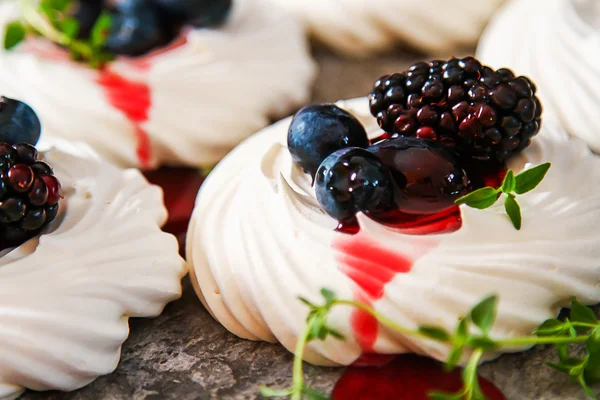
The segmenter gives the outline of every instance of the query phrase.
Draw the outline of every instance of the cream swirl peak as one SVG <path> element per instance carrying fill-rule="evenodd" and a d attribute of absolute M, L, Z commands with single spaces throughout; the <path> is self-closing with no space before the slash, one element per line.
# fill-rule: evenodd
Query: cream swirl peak
<path fill-rule="evenodd" d="M 378 51 L 388 50 L 398 43 L 403 43 L 411 47 L 430 52 L 445 52 L 449 49 L 473 45 L 477 40 L 489 17 L 503 0 L 489 0 L 485 1 L 471 0 L 374 0 L 367 3 L 362 0 L 281 0 L 280 3 L 302 19 L 307 25 L 313 37 L 340 52 L 356 57 L 364 57 Z"/>
<path fill-rule="evenodd" d="M 200 166 L 213 164 L 244 138 L 267 124 L 270 117 L 279 116 L 306 100 L 315 71 L 301 27 L 294 19 L 267 0 L 239 0 L 235 5 L 226 23 L 215 29 L 191 29 L 181 34 L 170 47 L 139 58 L 118 58 L 100 71 L 66 60 L 66 53 L 47 43 L 29 40 L 13 50 L 0 53 L 0 87 L 7 96 L 23 99 L 35 109 L 43 124 L 45 137 L 84 141 L 110 161 L 119 165 L 152 168 L 165 164 Z M 14 2 L 4 2 L 0 7 L 0 24 L 4 25 L 19 14 Z"/>
<path fill-rule="evenodd" d="M 596 261 L 600 255 L 600 190 L 587 183 L 600 178 L 600 161 L 578 140 L 569 140 L 566 133 L 548 123 L 531 146 L 511 159 L 508 166 L 517 172 L 548 161 L 553 165 L 545 179 L 536 190 L 520 197 L 525 223 L 520 231 L 515 230 L 499 204 L 483 210 L 460 206 L 461 227 L 453 232 L 421 236 L 406 234 L 380 224 L 361 213 L 356 214 L 360 230 L 355 236 L 336 231 L 337 221 L 326 214 L 317 200 L 310 175 L 304 173 L 293 161 L 286 144 L 288 118 L 272 126 L 245 141 L 218 165 L 200 191 L 188 234 L 187 255 L 192 268 L 192 281 L 199 296 L 211 312 L 227 329 L 244 338 L 280 342 L 291 351 L 305 325 L 306 309 L 297 296 L 318 302 L 320 288 L 329 288 L 342 298 L 354 298 L 372 305 L 376 310 L 409 327 L 427 324 L 452 329 L 458 319 L 484 296 L 494 292 L 500 296 L 499 316 L 491 336 L 498 338 L 529 334 L 542 321 L 552 316 L 574 296 L 588 304 L 600 302 L 600 268 Z M 346 341 L 329 340 L 311 343 L 305 359 L 318 364 L 350 364 L 364 352 L 388 353 L 419 352 L 443 360 L 449 351 L 447 346 L 409 338 L 382 328 L 362 314 L 340 308 L 333 313 L 329 323 L 346 335 Z M 338 103 L 363 123 L 372 138 L 381 132 L 369 112 L 366 98 Z"/>
<path fill-rule="evenodd" d="M 541 2 L 534 0 L 513 0 L 495 16 L 481 38 L 478 49 L 478 55 L 481 60 L 494 66 L 509 65 L 534 79 L 540 86 L 539 95 L 546 109 L 545 115 L 547 120 L 554 120 L 566 129 L 570 134 L 581 138 L 596 151 L 600 151 L 600 115 L 597 111 L 600 107 L 600 81 L 597 77 L 600 73 L 600 54 L 597 50 L 600 45 L 600 10 L 598 2 L 593 0 L 550 0 Z"/>
<path fill-rule="evenodd" d="M 0 315 L 0 398 L 14 399 L 26 388 L 37 390 L 74 390 L 115 369 L 120 359 L 121 346 L 129 334 L 128 317 L 147 317 L 159 315 L 165 305 L 181 295 L 180 281 L 187 269 L 179 254 L 176 238 L 159 230 L 168 218 L 160 189 L 147 183 L 138 170 L 123 170 L 107 164 L 85 145 L 56 141 L 42 157 L 52 165 L 63 186 L 64 194 L 59 215 L 41 235 L 7 253 L 3 252 L 0 257 L 0 301 L 4 310 Z"/>

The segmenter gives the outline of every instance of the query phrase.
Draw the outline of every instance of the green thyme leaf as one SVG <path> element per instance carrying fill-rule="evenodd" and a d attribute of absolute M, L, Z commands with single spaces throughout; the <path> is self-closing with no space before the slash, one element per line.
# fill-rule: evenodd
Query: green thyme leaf
<path fill-rule="evenodd" d="M 584 368 L 584 373 L 586 382 L 593 385 L 600 383 L 600 329 L 596 328 L 594 332 L 588 339 L 586 343 L 586 347 L 588 352 L 587 362 Z"/>
<path fill-rule="evenodd" d="M 345 338 L 345 336 L 340 332 L 332 328 L 328 328 L 328 334 L 332 336 L 339 340 L 344 340 Z"/>
<path fill-rule="evenodd" d="M 283 397 L 287 397 L 291 396 L 294 392 L 295 391 L 291 388 L 281 389 L 282 390 L 277 389 L 273 389 L 265 386 L 261 386 L 259 389 L 260 395 L 266 398 Z"/>
<path fill-rule="evenodd" d="M 481 329 L 484 334 L 487 334 L 493 325 L 496 319 L 497 311 L 498 298 L 495 294 L 486 298 L 474 307 L 471 312 L 471 318 L 474 324 Z"/>
<path fill-rule="evenodd" d="M 512 193 L 515 189 L 516 182 L 515 179 L 514 174 L 512 170 L 508 170 L 508 171 L 505 176 L 504 180 L 501 187 L 501 191 L 507 194 Z"/>
<path fill-rule="evenodd" d="M 568 346 L 566 343 L 562 343 L 556 345 L 557 354 L 561 362 L 565 362 L 569 357 L 568 350 Z"/>
<path fill-rule="evenodd" d="M 39 9 L 43 15 L 47 18 L 52 22 L 54 22 L 56 18 L 56 10 L 53 6 L 51 0 L 42 0 L 39 4 Z"/>
<path fill-rule="evenodd" d="M 591 308 L 587 307 L 581 303 L 575 298 L 573 298 L 571 303 L 571 307 L 570 320 L 574 322 L 577 322 L 593 324 L 597 324 L 598 320 L 595 313 Z"/>
<path fill-rule="evenodd" d="M 596 394 L 592 388 L 588 386 L 588 382 L 586 380 L 585 376 L 582 374 L 578 376 L 578 381 L 583 390 L 589 398 L 596 399 L 598 398 Z"/>
<path fill-rule="evenodd" d="M 20 22 L 16 21 L 8 24 L 6 27 L 4 42 L 4 47 L 6 50 L 10 50 L 19 44 L 25 39 L 26 35 L 26 27 Z"/>
<path fill-rule="evenodd" d="M 559 363 L 549 362 L 551 361 L 546 361 L 545 364 L 550 367 L 560 372 L 569 374 L 571 367 L 567 365 Z"/>
<path fill-rule="evenodd" d="M 521 230 L 522 219 L 520 207 L 512 194 L 506 196 L 504 204 L 505 205 L 505 209 L 513 225 L 517 230 Z"/>
<path fill-rule="evenodd" d="M 302 297 L 298 297 L 299 300 L 306 305 L 311 308 L 317 307 L 315 305 L 305 298 Z"/>
<path fill-rule="evenodd" d="M 557 319 L 553 318 L 545 321 L 536 329 L 533 333 L 539 336 L 553 336 L 563 331 L 564 327 L 564 323 Z"/>
<path fill-rule="evenodd" d="M 336 296 L 334 292 L 328 289 L 324 288 L 322 289 L 321 290 L 321 294 L 324 298 L 326 302 L 325 306 L 327 307 L 331 307 L 336 299 Z"/>
<path fill-rule="evenodd" d="M 47 2 L 49 6 L 50 7 L 58 12 L 63 13 L 67 11 L 72 4 L 72 0 L 45 0 L 42 2 Z"/>
<path fill-rule="evenodd" d="M 459 341 L 463 343 L 465 342 L 468 336 L 468 333 L 467 318 L 462 318 L 459 322 L 457 326 L 456 333 L 456 337 L 457 341 Z"/>
<path fill-rule="evenodd" d="M 573 366 L 569 372 L 569 375 L 572 377 L 576 377 L 582 374 L 584 365 L 586 360 L 577 360 L 576 365 Z"/>
<path fill-rule="evenodd" d="M 485 187 L 474 191 L 456 200 L 455 203 L 457 205 L 466 204 L 467 206 L 479 209 L 485 209 L 489 207 L 495 203 L 498 198 L 499 194 L 499 190 L 495 189 L 491 187 Z"/>
<path fill-rule="evenodd" d="M 448 371 L 453 370 L 460 361 L 462 357 L 463 351 L 463 346 L 464 345 L 460 344 L 459 345 L 455 345 L 449 353 L 444 366 L 446 371 Z"/>
<path fill-rule="evenodd" d="M 526 170 L 515 176 L 515 186 L 514 191 L 518 194 L 523 194 L 528 192 L 536 188 L 546 175 L 552 164 L 548 162 L 537 166 L 530 169 Z"/>
<path fill-rule="evenodd" d="M 111 23 L 110 15 L 106 12 L 102 13 L 96 21 L 91 37 L 87 40 L 77 39 L 81 25 L 72 15 L 73 0 L 42 0 L 34 2 L 28 1 L 22 1 L 24 19 L 22 23 L 11 23 L 10 33 L 5 37 L 5 47 L 9 49 L 15 46 L 24 39 L 24 34 L 28 32 L 41 36 L 66 49 L 73 60 L 86 62 L 94 68 L 100 68 L 110 61 L 114 59 L 114 55 L 109 53 L 103 48 Z"/>
<path fill-rule="evenodd" d="M 90 41 L 93 46 L 99 48 L 103 46 L 109 33 L 112 22 L 112 18 L 110 14 L 105 11 L 100 14 L 100 15 L 92 28 L 90 35 Z"/>
<path fill-rule="evenodd" d="M 577 331 L 573 325 L 570 320 L 570 318 L 565 318 L 565 322 L 564 323 L 566 330 L 567 334 L 565 336 L 577 337 Z"/>
<path fill-rule="evenodd" d="M 600 326 L 597 326 L 592 332 L 586 342 L 586 347 L 588 354 L 587 361 L 584 370 L 584 374 L 585 380 L 588 384 L 595 385 L 600 383 Z"/>
<path fill-rule="evenodd" d="M 586 342 L 586 346 L 588 351 L 590 354 L 595 353 L 600 353 L 600 325 L 593 330 L 588 339 Z"/>
<path fill-rule="evenodd" d="M 474 348 L 480 348 L 486 351 L 496 348 L 497 346 L 496 342 L 495 342 L 491 339 L 487 337 L 474 337 L 469 339 L 467 344 L 471 347 Z"/>
<path fill-rule="evenodd" d="M 71 39 L 75 39 L 79 33 L 80 25 L 78 21 L 75 18 L 69 17 L 59 22 L 59 26 L 61 30 L 65 35 Z"/>
<path fill-rule="evenodd" d="M 438 327 L 428 326 L 424 325 L 419 327 L 419 332 L 431 339 L 442 342 L 451 342 L 451 337 L 449 333 L 443 329 Z"/>

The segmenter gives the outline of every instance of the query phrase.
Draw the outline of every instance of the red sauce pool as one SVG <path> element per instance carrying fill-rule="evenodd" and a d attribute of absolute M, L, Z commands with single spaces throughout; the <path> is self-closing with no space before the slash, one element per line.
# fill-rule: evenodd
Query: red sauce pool
<path fill-rule="evenodd" d="M 451 372 L 445 372 L 441 363 L 432 359 L 412 354 L 405 354 L 397 357 L 391 362 L 382 366 L 360 367 L 352 366 L 347 369 L 344 375 L 335 385 L 332 395 L 333 400 L 379 400 L 383 399 L 406 400 L 429 400 L 428 393 L 432 391 L 439 391 L 451 393 L 455 393 L 462 389 L 461 369 L 457 369 Z M 491 400 L 506 400 L 502 392 L 486 379 L 479 377 L 479 383 L 485 395 Z"/>
<path fill-rule="evenodd" d="M 204 180 L 204 176 L 197 170 L 189 168 L 162 168 L 156 171 L 151 171 L 145 172 L 146 178 L 152 183 L 163 188 L 165 204 L 169 214 L 168 222 L 163 228 L 163 230 L 176 236 L 179 242 L 181 255 L 185 255 L 185 238 L 199 188 Z"/>

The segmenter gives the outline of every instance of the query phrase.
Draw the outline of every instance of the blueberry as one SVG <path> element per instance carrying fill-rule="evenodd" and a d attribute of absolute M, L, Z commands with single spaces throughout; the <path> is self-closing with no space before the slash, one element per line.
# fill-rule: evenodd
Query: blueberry
<path fill-rule="evenodd" d="M 174 38 L 169 34 L 166 25 L 162 20 L 159 8 L 150 0 L 126 0 L 117 4 L 116 10 L 112 13 L 112 21 L 110 31 L 105 43 L 105 49 L 114 54 L 133 56 L 138 56 L 144 54 L 153 49 L 164 45 Z"/>
<path fill-rule="evenodd" d="M 327 214 L 341 222 L 351 220 L 357 212 L 361 211 L 367 214 L 384 212 L 395 208 L 395 189 L 394 179 L 389 171 L 376 156 L 367 150 L 355 147 L 338 150 L 327 157 L 318 169 L 315 184 L 317 199 Z"/>
<path fill-rule="evenodd" d="M 177 24 L 188 24 L 197 27 L 204 27 L 218 25 L 224 22 L 228 16 L 232 7 L 233 0 L 154 0 L 161 10 L 173 21 Z"/>
<path fill-rule="evenodd" d="M 366 148 L 370 144 L 363 126 L 358 119 L 346 111 L 332 104 L 308 105 L 297 112 L 292 121 L 288 131 L 288 147 L 294 161 L 306 171 L 314 176 L 322 161 L 336 150 L 349 147 L 357 147 Z"/>
<path fill-rule="evenodd" d="M 79 0 L 77 3 L 77 7 L 75 11 L 74 16 L 79 23 L 79 27 L 78 38 L 89 38 L 92 29 L 94 25 L 104 8 L 104 0 Z"/>
<path fill-rule="evenodd" d="M 15 144 L 20 142 L 35 145 L 39 139 L 41 131 L 41 126 L 40 121 L 35 112 L 25 103 L 5 97 L 0 97 L 0 142 Z"/>
<path fill-rule="evenodd" d="M 419 214 L 425 214 L 436 213 L 454 205 L 454 201 L 468 192 L 469 188 L 469 181 L 466 173 L 452 154 L 437 142 L 413 137 L 398 137 L 380 142 L 369 149 L 391 172 L 399 191 L 396 200 L 398 209 L 404 213 Z"/>

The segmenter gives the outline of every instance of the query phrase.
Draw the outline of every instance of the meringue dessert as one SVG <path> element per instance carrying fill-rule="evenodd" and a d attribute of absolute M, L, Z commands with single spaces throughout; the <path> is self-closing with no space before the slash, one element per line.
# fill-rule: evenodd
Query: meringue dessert
<path fill-rule="evenodd" d="M 187 237 L 187 259 L 191 269 L 191 280 L 204 306 L 231 332 L 245 339 L 279 342 L 292 352 L 306 326 L 307 308 L 299 297 L 319 305 L 323 287 L 335 293 L 338 298 L 360 301 L 408 330 L 430 325 L 453 331 L 458 321 L 482 298 L 495 293 L 499 299 L 498 315 L 490 336 L 498 339 L 529 335 L 543 321 L 556 315 L 575 296 L 586 305 L 600 303 L 600 195 L 600 161 L 581 140 L 571 139 L 559 126 L 541 122 L 542 109 L 533 82 L 505 68 L 494 70 L 471 58 L 416 63 L 406 72 L 382 77 L 369 97 L 308 107 L 248 138 L 219 163 L 200 189 Z M 369 314 L 349 307 L 338 307 L 329 314 L 328 324 L 346 338 L 310 341 L 303 356 L 307 362 L 324 365 L 350 365 L 364 354 L 391 354 L 416 352 L 444 361 L 450 350 L 449 345 L 399 333 L 378 324 Z M 456 205 L 480 188 L 489 189 L 494 195 L 477 203 Z M 542 168 L 547 172 L 538 186 L 518 179 Z M 504 190 L 511 177 L 515 193 Z M 519 352 L 521 346 L 502 350 Z"/>
<path fill-rule="evenodd" d="M 598 94 L 599 83 L 596 77 L 600 71 L 597 48 L 600 44 L 600 3 L 594 0 L 550 0 L 541 2 L 534 0 L 516 0 L 507 4 L 493 19 L 481 38 L 477 52 L 481 60 L 492 65 L 511 65 L 540 84 L 539 95 L 546 108 L 547 120 L 551 119 L 562 126 L 570 134 L 581 138 L 596 152 L 600 152 L 600 113 L 600 98 Z"/>
<path fill-rule="evenodd" d="M 474 45 L 485 26 L 488 19 L 503 0 L 419 0 L 375 0 L 367 2 L 360 0 L 282 0 L 278 2 L 296 15 L 309 27 L 309 33 L 316 39 L 336 51 L 349 56 L 363 58 L 378 52 L 392 49 L 398 43 L 426 52 L 445 52 L 449 50 Z"/>
<path fill-rule="evenodd" d="M 87 145 L 56 139 L 39 145 L 47 150 L 37 152 L 35 145 L 39 137 L 39 121 L 32 109 L 19 101 L 0 97 L 0 284 L 3 309 L 0 318 L 0 399 L 16 399 L 26 388 L 34 390 L 74 390 L 115 369 L 120 359 L 121 346 L 129 334 L 128 317 L 150 317 L 159 315 L 166 304 L 180 297 L 182 278 L 188 269 L 179 254 L 176 238 L 160 230 L 167 217 L 160 188 L 149 185 L 139 171 L 118 169 L 100 158 Z"/>
<path fill-rule="evenodd" d="M 292 17 L 269 0 L 225 0 L 176 2 L 169 0 L 71 0 L 71 7 L 56 13 L 67 17 L 51 21 L 37 8 L 21 9 L 18 2 L 10 0 L 0 3 L 0 38 L 12 49 L 0 52 L 0 86 L 6 96 L 23 99 L 37 111 L 45 128 L 45 137 L 85 142 L 107 160 L 119 166 L 152 169 L 162 165 L 212 166 L 241 140 L 269 123 L 270 118 L 284 115 L 307 99 L 315 71 L 301 26 Z M 14 43 L 23 29 L 19 24 L 42 35 L 28 34 L 22 42 Z M 64 20 L 75 23 L 77 29 L 70 32 Z"/>

